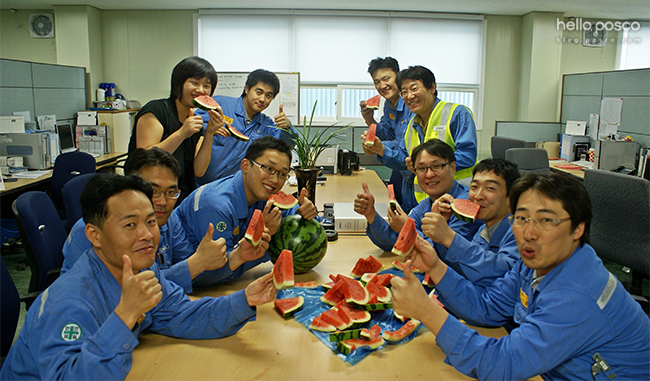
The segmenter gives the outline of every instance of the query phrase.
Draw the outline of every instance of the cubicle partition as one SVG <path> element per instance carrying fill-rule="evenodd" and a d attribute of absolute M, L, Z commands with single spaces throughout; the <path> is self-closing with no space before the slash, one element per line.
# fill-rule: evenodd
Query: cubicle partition
<path fill-rule="evenodd" d="M 507 137 L 526 141 L 527 147 L 534 148 L 536 142 L 559 142 L 560 134 L 564 133 L 565 126 L 558 122 L 532 122 L 510 121 L 495 121 L 495 136 Z"/>

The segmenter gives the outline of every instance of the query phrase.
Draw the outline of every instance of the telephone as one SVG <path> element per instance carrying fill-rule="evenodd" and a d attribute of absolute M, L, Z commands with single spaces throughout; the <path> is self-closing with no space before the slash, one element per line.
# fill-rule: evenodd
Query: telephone
<path fill-rule="evenodd" d="M 637 175 L 637 169 L 633 167 L 632 169 L 628 168 L 624 165 L 620 165 L 610 170 L 612 172 L 631 175 Z"/>

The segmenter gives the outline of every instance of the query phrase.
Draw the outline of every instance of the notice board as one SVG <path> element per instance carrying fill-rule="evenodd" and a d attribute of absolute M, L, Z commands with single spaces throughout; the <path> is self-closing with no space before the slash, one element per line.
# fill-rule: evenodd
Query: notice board
<path fill-rule="evenodd" d="M 299 110 L 300 78 L 300 74 L 296 72 L 275 72 L 280 82 L 280 91 L 267 109 L 262 111 L 267 115 L 273 119 L 279 112 L 279 107 L 281 103 L 285 113 L 293 125 L 297 125 L 299 121 Z M 214 95 L 222 95 L 234 97 L 240 97 L 243 91 L 249 72 L 218 72 L 218 82 L 215 90 Z"/>

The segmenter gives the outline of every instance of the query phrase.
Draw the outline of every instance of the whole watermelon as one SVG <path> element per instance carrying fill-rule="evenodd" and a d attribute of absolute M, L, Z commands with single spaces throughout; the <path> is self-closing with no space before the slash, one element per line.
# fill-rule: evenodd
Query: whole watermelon
<path fill-rule="evenodd" d="M 293 264 L 295 273 L 305 273 L 317 265 L 323 258 L 327 250 L 327 239 L 325 231 L 322 227 L 315 219 L 309 220 L 305 220 L 300 215 L 294 214 L 283 218 L 277 231 L 273 236 L 269 246 L 268 252 L 274 264 L 284 248 L 293 252 Z"/>

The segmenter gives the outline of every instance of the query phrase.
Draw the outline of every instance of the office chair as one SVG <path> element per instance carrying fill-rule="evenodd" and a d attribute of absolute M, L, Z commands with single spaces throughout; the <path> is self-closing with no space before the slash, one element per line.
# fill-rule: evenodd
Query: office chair
<path fill-rule="evenodd" d="M 523 174 L 528 172 L 543 173 L 550 173 L 548 153 L 545 149 L 539 148 L 511 148 L 506 150 L 505 155 L 505 159 L 513 163 L 517 164 L 519 172 Z"/>
<path fill-rule="evenodd" d="M 591 245 L 600 256 L 631 269 L 632 281 L 627 290 L 644 305 L 646 311 L 648 300 L 642 297 L 642 280 L 650 275 L 650 181 L 634 176 L 595 169 L 585 170 L 584 177 L 584 184 L 589 194 L 592 205 L 593 216 L 590 232 Z"/>
<path fill-rule="evenodd" d="M 92 173 L 96 173 L 96 162 L 94 157 L 87 153 L 78 151 L 61 154 L 56 158 L 52 174 L 51 187 L 51 197 L 58 212 L 66 227 L 71 226 L 76 220 L 68 223 L 64 207 L 64 202 L 62 194 L 63 186 L 71 179 L 80 174 Z"/>
<path fill-rule="evenodd" d="M 0 275 L 2 302 L 0 305 L 0 339 L 0 357 L 4 360 L 8 353 L 14 339 L 20 312 L 20 301 L 17 289 L 1 257 L 0 258 Z"/>
<path fill-rule="evenodd" d="M 80 201 L 80 196 L 83 189 L 89 180 L 97 174 L 94 173 L 85 174 L 79 175 L 73 178 L 64 185 L 62 190 L 62 194 L 65 206 L 67 220 L 70 229 L 82 216 Z"/>
<path fill-rule="evenodd" d="M 32 272 L 32 276 L 30 281 L 29 292 L 43 291 L 58 277 L 63 261 L 62 249 L 67 236 L 65 228 L 56 211 L 54 205 L 48 195 L 43 192 L 30 191 L 22 194 L 13 202 L 12 207 L 24 242 L 29 242 L 25 246 L 29 266 Z"/>
<path fill-rule="evenodd" d="M 516 139 L 498 136 L 491 136 L 491 150 L 492 158 L 496 159 L 498 158 L 505 159 L 505 153 L 507 149 L 514 148 L 526 148 L 526 142 L 523 140 Z"/>

